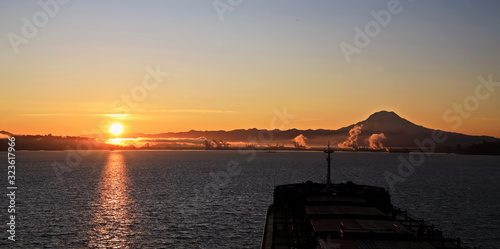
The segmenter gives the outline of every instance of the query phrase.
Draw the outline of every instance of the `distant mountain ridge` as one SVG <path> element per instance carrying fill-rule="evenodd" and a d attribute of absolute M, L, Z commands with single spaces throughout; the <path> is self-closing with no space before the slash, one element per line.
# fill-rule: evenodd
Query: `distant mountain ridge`
<path fill-rule="evenodd" d="M 287 130 L 239 129 L 230 131 L 202 131 L 172 132 L 156 134 L 131 133 L 122 135 L 122 137 L 139 139 L 124 139 L 125 143 L 115 144 L 103 139 L 107 135 L 101 134 L 78 136 L 27 135 L 14 134 L 4 131 L 0 131 L 0 140 L 6 140 L 10 136 L 16 136 L 16 150 L 64 150 L 81 148 L 83 142 L 85 148 L 101 150 L 126 149 L 236 149 L 241 147 L 267 149 L 289 149 L 293 148 L 302 149 L 323 149 L 328 142 L 334 147 L 350 150 L 354 149 L 361 150 L 384 151 L 387 147 L 392 151 L 401 151 L 405 152 L 417 149 L 421 143 L 435 152 L 500 155 L 500 139 L 489 136 L 473 136 L 451 132 L 440 131 L 440 137 L 446 137 L 444 140 L 429 146 L 429 142 L 436 130 L 431 129 L 412 123 L 393 112 L 381 111 L 370 115 L 367 119 L 336 130 L 320 129 L 314 130 L 310 129 L 306 130 L 291 129 Z M 0 151 L 6 151 L 8 143 L 5 141 L 0 144 Z"/>
<path fill-rule="evenodd" d="M 413 123 L 401 117 L 394 112 L 388 111 L 379 111 L 369 116 L 366 120 L 335 130 L 326 129 L 306 130 L 291 129 L 287 130 L 243 129 L 239 129 L 228 131 L 197 131 L 193 130 L 185 132 L 171 132 L 156 134 L 147 134 L 135 133 L 133 137 L 164 138 L 205 138 L 211 140 L 222 140 L 228 142 L 250 142 L 249 137 L 254 139 L 262 137 L 263 132 L 272 132 L 274 140 L 270 144 L 283 143 L 292 143 L 292 139 L 301 134 L 308 138 L 306 143 L 317 146 L 325 145 L 329 140 L 334 146 L 349 138 L 349 131 L 357 125 L 362 125 L 361 132 L 357 139 L 359 146 L 368 146 L 369 137 L 373 134 L 378 134 L 383 133 L 387 139 L 382 141 L 385 147 L 418 147 L 415 143 L 416 139 L 420 140 L 430 138 L 433 130 Z M 451 132 L 443 132 L 448 139 L 438 146 L 446 147 L 467 146 L 485 141 L 490 142 L 498 142 L 500 139 L 489 136 L 474 136 Z"/>

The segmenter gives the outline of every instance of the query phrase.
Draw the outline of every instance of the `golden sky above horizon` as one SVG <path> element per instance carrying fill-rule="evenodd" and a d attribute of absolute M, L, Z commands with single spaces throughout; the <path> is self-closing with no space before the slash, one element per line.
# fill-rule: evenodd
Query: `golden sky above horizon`
<path fill-rule="evenodd" d="M 461 0 L 450 3 L 431 1 L 373 1 L 339 2 L 321 1 L 313 3 L 298 1 L 245 1 L 222 14 L 208 1 L 74 1 L 45 8 L 32 1 L 9 1 L 0 3 L 1 38 L 0 77 L 3 92 L 0 101 L 0 129 L 16 134 L 82 135 L 100 129 L 106 130 L 110 123 L 119 122 L 124 126 L 124 132 L 158 133 L 172 131 L 205 130 L 225 130 L 253 128 L 337 129 L 366 119 L 370 114 L 382 110 L 393 111 L 412 122 L 426 127 L 475 135 L 500 136 L 500 48 L 499 17 L 496 12 L 500 4 L 494 1 L 486 1 L 479 5 Z M 290 117 L 283 123 L 280 114 L 285 108 Z M 346 48 L 359 51 L 346 56 Z"/>

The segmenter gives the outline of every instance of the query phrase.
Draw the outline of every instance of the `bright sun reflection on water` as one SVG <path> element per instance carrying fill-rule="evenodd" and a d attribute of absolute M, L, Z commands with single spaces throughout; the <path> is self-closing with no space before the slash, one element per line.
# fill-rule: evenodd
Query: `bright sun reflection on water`
<path fill-rule="evenodd" d="M 139 234 L 133 229 L 137 222 L 134 213 L 132 209 L 136 201 L 130 195 L 130 190 L 129 186 L 130 182 L 124 157 L 120 152 L 111 152 L 108 157 L 107 163 L 101 177 L 97 198 L 93 206 L 93 217 L 91 223 L 92 228 L 90 235 L 89 247 L 110 248 L 118 248 L 129 247 L 132 242 L 131 240 Z"/>

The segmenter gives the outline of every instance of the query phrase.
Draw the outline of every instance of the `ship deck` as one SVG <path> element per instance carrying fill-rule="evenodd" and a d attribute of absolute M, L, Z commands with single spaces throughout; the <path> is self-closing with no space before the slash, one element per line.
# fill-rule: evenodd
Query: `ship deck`
<path fill-rule="evenodd" d="M 262 244 L 263 249 L 309 248 L 362 249 L 386 249 L 397 248 L 405 249 L 460 248 L 460 240 L 444 238 L 441 232 L 433 227 L 426 225 L 424 221 L 410 218 L 406 211 L 402 211 L 393 207 L 391 203 L 389 194 L 382 188 L 354 184 L 350 183 L 333 185 L 329 188 L 324 184 L 308 182 L 301 184 L 295 184 L 276 186 L 274 193 L 274 203 L 268 209 Z"/>

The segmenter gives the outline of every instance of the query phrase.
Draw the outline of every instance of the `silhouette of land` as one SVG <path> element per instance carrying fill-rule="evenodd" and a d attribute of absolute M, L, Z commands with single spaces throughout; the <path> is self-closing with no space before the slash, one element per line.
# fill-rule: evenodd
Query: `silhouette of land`
<path fill-rule="evenodd" d="M 425 149 L 437 152 L 473 154 L 481 154 L 500 155 L 500 139 L 489 136 L 474 136 L 451 132 L 439 131 L 415 124 L 401 117 L 393 112 L 381 111 L 370 115 L 367 119 L 336 130 L 323 129 L 307 130 L 290 129 L 286 130 L 246 129 L 238 129 L 230 131 L 203 131 L 171 132 L 156 134 L 133 133 L 121 135 L 123 137 L 132 138 L 128 143 L 111 143 L 106 139 L 99 139 L 103 134 L 97 134 L 85 136 L 69 136 L 65 137 L 48 135 L 16 135 L 17 144 L 15 149 L 22 150 L 59 150 L 76 149 L 84 144 L 96 150 L 131 149 L 236 149 L 240 148 L 273 150 L 288 149 L 322 149 L 329 140 L 335 150 L 353 150 L 407 152 L 414 150 L 421 150 L 423 141 L 428 141 L 433 137 L 433 133 L 439 132 L 444 141 L 435 142 L 435 147 L 427 146 Z M 0 150 L 7 150 L 7 143 L 1 142 Z M 272 137 L 266 141 L 259 140 L 263 135 L 267 138 Z"/>

